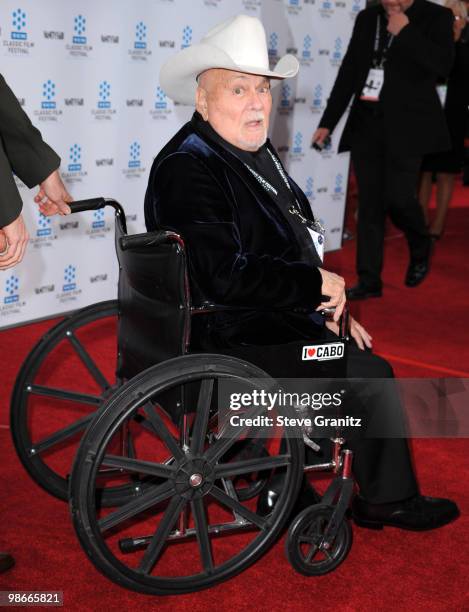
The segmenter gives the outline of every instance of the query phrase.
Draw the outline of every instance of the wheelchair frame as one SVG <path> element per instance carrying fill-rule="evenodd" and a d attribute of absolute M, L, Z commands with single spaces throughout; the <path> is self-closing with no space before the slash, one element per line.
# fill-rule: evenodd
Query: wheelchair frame
<path fill-rule="evenodd" d="M 206 375 L 232 376 L 239 379 L 267 378 L 266 373 L 245 361 L 227 356 L 196 354 L 188 355 L 191 315 L 201 316 L 219 309 L 215 304 L 205 304 L 194 309 L 191 305 L 184 242 L 178 234 L 164 231 L 127 236 L 124 210 L 116 200 L 96 198 L 72 203 L 72 212 L 96 210 L 110 204 L 114 208 L 116 219 L 116 246 L 123 270 L 122 252 L 139 252 L 171 244 L 182 259 L 182 299 L 176 307 L 182 312 L 183 332 L 180 356 L 146 368 L 130 365 L 130 372 L 137 367 L 137 376 L 122 376 L 123 356 L 119 351 L 120 370 L 116 384 L 109 383 L 75 334 L 75 329 L 98 313 L 106 317 L 121 309 L 119 304 L 111 301 L 83 309 L 61 322 L 43 338 L 33 350 L 19 373 L 12 397 L 12 431 L 16 449 L 25 468 L 41 486 L 57 497 L 67 499 L 70 479 L 70 503 L 73 520 L 81 544 L 95 566 L 108 577 L 128 588 L 155 594 L 184 593 L 206 587 L 235 575 L 254 562 L 272 545 L 287 520 L 298 494 L 303 472 L 332 470 L 335 475 L 320 503 L 304 510 L 290 525 L 286 546 L 287 556 L 295 569 L 306 575 L 319 575 L 334 570 L 347 556 L 352 542 L 351 529 L 345 515 L 353 492 L 352 451 L 343 448 L 345 441 L 338 430 L 333 439 L 332 460 L 304 466 L 296 439 L 290 442 L 291 463 L 286 462 L 287 455 L 246 459 L 237 455 L 221 464 L 225 451 L 236 444 L 232 436 L 223 446 L 223 436 L 209 432 L 211 422 L 203 400 L 207 393 Z M 145 550 L 142 563 L 138 570 L 125 568 L 120 559 L 109 557 L 100 540 L 99 525 L 113 526 L 118 518 L 128 519 L 153 498 L 153 506 L 168 499 L 158 483 L 161 478 L 173 479 L 172 492 L 176 491 L 164 512 L 161 524 L 153 535 L 122 537 L 118 544 L 121 554 Z M 155 380 L 163 389 L 179 370 L 187 374 L 181 385 L 188 387 L 188 380 L 201 380 L 195 420 L 191 424 L 188 411 L 180 419 L 179 445 L 154 409 L 141 409 L 141 387 L 150 389 Z M 102 390 L 101 396 L 73 393 L 34 383 L 40 359 L 63 340 L 70 344 Z M 27 431 L 28 399 L 33 394 L 97 406 L 96 412 L 52 434 L 38 444 L 32 441 Z M 205 576 L 193 575 L 190 580 L 153 579 L 151 572 L 167 543 L 196 538 Z M 289 475 L 273 515 L 263 520 L 242 504 L 262 492 L 267 477 L 252 481 L 245 490 L 237 489 L 235 478 L 250 471 L 262 475 L 283 466 Z M 210 549 L 210 537 L 257 528 L 261 528 L 260 544 L 247 546 L 243 557 L 217 575 Z M 129 427 L 135 422 L 160 437 L 173 457 L 152 467 L 134 458 Z M 58 475 L 41 461 L 41 453 L 85 430 L 74 463 L 71 479 Z M 209 524 L 203 499 L 207 494 L 229 508 L 233 515 L 233 521 Z M 120 476 L 126 470 L 138 475 L 117 486 L 99 488 L 92 483 L 104 476 Z M 120 437 L 120 456 L 106 455 L 104 437 L 110 438 Z M 303 431 L 303 443 L 316 451 L 319 447 Z M 108 514 L 114 519 L 98 518 L 107 506 L 121 508 Z M 347 318 L 341 320 L 341 340 L 347 340 Z M 191 506 L 194 524 L 190 527 L 187 506 Z M 292 473 L 291 465 L 301 465 L 298 474 Z M 323 553 L 323 559 L 315 561 L 317 553 Z M 185 480 L 180 489 L 177 478 Z M 210 448 L 218 448 L 212 458 Z M 186 469 L 193 472 L 186 477 Z"/>

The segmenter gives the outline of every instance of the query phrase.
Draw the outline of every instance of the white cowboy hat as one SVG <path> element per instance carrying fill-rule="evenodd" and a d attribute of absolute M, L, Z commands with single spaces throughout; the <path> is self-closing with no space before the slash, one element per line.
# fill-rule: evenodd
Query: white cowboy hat
<path fill-rule="evenodd" d="M 295 56 L 288 54 L 280 59 L 273 70 L 269 70 L 269 61 L 264 27 L 259 19 L 241 14 L 231 18 L 214 27 L 202 38 L 201 42 L 184 49 L 164 63 L 160 72 L 160 85 L 167 95 L 175 101 L 184 104 L 194 104 L 198 75 L 211 68 L 219 68 L 274 78 L 272 85 L 283 79 L 297 76 L 299 64 Z"/>

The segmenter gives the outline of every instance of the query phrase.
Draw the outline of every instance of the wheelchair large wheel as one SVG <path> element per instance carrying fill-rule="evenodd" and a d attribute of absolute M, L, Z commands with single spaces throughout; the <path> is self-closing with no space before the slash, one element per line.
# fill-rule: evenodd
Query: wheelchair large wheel
<path fill-rule="evenodd" d="M 95 567 L 110 579 L 124 587 L 149 594 L 176 594 L 192 592 L 217 584 L 237 574 L 253 563 L 274 543 L 293 507 L 302 481 L 304 448 L 301 438 L 264 432 L 263 442 L 269 454 L 243 459 L 230 455 L 230 449 L 241 441 L 260 436 L 258 429 L 228 425 L 213 430 L 213 410 L 224 408 L 218 392 L 225 381 L 254 385 L 253 378 L 267 378 L 266 374 L 253 365 L 235 358 L 217 355 L 190 355 L 173 359 L 148 369 L 127 383 L 108 400 L 83 437 L 72 471 L 70 504 L 74 526 L 82 546 Z M 267 517 L 257 514 L 256 498 L 241 502 L 233 484 L 239 475 L 252 472 L 263 473 L 273 469 L 284 470 L 285 484 L 274 510 Z M 117 509 L 102 508 L 96 501 L 96 488 L 102 466 L 118 468 L 122 481 L 137 474 L 155 478 L 153 482 L 134 499 Z M 190 406 L 184 405 L 186 427 L 177 432 L 165 415 L 162 399 L 172 391 L 192 387 Z M 133 431 L 138 460 L 116 457 L 108 447 L 122 423 L 129 423 Z M 292 416 L 284 408 L 277 412 Z"/>
<path fill-rule="evenodd" d="M 334 510 L 333 507 L 319 504 L 308 507 L 299 514 L 290 526 L 285 546 L 288 560 L 296 571 L 306 576 L 319 576 L 330 572 L 337 568 L 346 558 L 352 545 L 352 530 L 349 522 L 345 517 L 340 524 L 336 535 L 331 545 L 327 547 L 324 541 L 325 534 Z"/>
<path fill-rule="evenodd" d="M 112 300 L 87 307 L 66 318 L 44 335 L 31 352 L 20 370 L 13 391 L 11 403 L 11 431 L 18 455 L 25 468 L 38 485 L 56 497 L 67 501 L 69 474 L 81 436 L 104 401 L 118 386 L 115 375 L 117 347 L 117 301 Z M 124 493 L 124 500 L 128 492 L 118 488 L 106 491 L 107 499 L 101 502 L 114 503 Z"/>

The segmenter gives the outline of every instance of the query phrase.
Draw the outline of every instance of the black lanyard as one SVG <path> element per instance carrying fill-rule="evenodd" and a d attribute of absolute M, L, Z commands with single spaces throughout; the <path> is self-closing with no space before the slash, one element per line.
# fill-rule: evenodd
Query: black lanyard
<path fill-rule="evenodd" d="M 323 235 L 324 235 L 325 231 L 322 225 L 317 221 L 312 221 L 304 216 L 301 212 L 301 208 L 297 199 L 294 195 L 291 186 L 279 160 L 275 157 L 268 148 L 267 151 L 271 158 L 278 172 L 294 199 L 294 203 L 289 206 L 288 212 L 299 220 L 305 225 L 311 229 Z M 243 161 L 244 164 L 266 191 L 277 195 L 277 191 L 268 181 L 252 168 L 247 163 Z"/>
<path fill-rule="evenodd" d="M 388 40 L 387 40 L 383 49 L 380 62 L 377 61 L 380 43 L 381 36 L 382 20 L 382 16 L 378 15 L 374 46 L 373 63 L 373 68 L 382 68 L 386 60 L 386 56 L 389 49 L 392 43 L 393 39 L 393 35 L 389 35 Z"/>

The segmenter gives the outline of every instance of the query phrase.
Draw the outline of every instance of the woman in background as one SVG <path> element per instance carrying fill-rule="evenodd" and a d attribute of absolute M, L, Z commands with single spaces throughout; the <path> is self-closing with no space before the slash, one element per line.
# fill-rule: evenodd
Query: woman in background
<path fill-rule="evenodd" d="M 443 234 L 448 207 L 453 194 L 456 176 L 462 169 L 464 157 L 464 137 L 468 111 L 469 97 L 469 27 L 467 23 L 468 10 L 466 3 L 459 0 L 447 0 L 445 5 L 453 11 L 454 19 L 455 60 L 452 71 L 446 83 L 439 86 L 439 92 L 445 112 L 448 127 L 451 136 L 452 148 L 448 151 L 425 155 L 422 164 L 419 197 L 427 223 L 429 223 L 428 207 L 432 190 L 432 178 L 435 173 L 437 182 L 436 205 L 436 213 L 429 227 L 429 233 L 435 241 Z"/>

